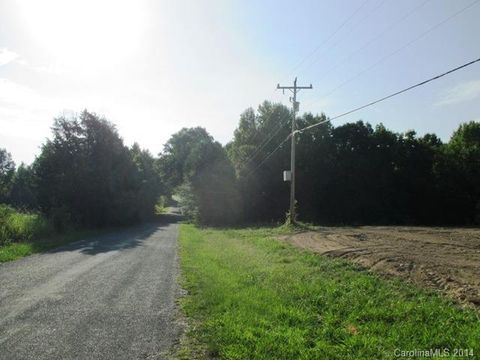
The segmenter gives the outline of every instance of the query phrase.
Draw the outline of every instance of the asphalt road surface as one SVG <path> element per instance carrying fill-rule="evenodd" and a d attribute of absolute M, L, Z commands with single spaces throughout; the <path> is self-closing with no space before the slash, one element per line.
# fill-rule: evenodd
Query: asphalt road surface
<path fill-rule="evenodd" d="M 173 222 L 162 224 L 148 224 L 70 244 L 46 253 L 27 257 L 20 260 L 0 265 L 0 359 L 159 359 L 167 358 L 178 341 L 182 326 L 177 320 L 176 299 L 180 291 L 177 284 L 178 267 L 177 250 L 178 225 Z"/>

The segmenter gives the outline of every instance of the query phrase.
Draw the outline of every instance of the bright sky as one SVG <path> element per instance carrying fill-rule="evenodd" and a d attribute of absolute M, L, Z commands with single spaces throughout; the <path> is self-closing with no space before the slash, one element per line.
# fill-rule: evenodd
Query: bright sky
<path fill-rule="evenodd" d="M 324 112 L 330 117 L 480 57 L 480 0 L 312 0 L 308 1 L 210 0 L 164 0 L 1 0 L 0 5 L 0 146 L 11 152 L 16 162 L 30 163 L 39 152 L 39 147 L 49 135 L 53 118 L 65 112 L 78 112 L 85 108 L 105 116 L 116 125 L 128 145 L 136 141 L 156 154 L 161 151 L 166 140 L 182 127 L 203 126 L 220 142 L 225 143 L 231 139 L 241 113 L 249 106 L 257 107 L 264 99 L 288 103 L 288 95 L 274 90 L 277 83 L 289 86 L 298 75 L 300 85 L 312 84 L 314 89 L 299 93 L 300 111 Z M 420 134 L 435 132 L 445 140 L 460 123 L 480 119 L 480 62 L 442 79 L 342 119 L 338 123 L 362 119 L 373 124 L 381 122 L 395 131 L 414 129 Z"/>

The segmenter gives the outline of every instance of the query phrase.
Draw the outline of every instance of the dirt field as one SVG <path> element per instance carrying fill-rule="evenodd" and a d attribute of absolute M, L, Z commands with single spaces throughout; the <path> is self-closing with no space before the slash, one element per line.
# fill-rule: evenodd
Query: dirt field
<path fill-rule="evenodd" d="M 307 232 L 281 238 L 300 248 L 309 249 L 324 255 L 346 258 L 374 272 L 398 276 L 421 286 L 437 290 L 461 303 L 480 309 L 480 229 L 425 228 L 421 227 L 323 227 L 314 232 Z"/>

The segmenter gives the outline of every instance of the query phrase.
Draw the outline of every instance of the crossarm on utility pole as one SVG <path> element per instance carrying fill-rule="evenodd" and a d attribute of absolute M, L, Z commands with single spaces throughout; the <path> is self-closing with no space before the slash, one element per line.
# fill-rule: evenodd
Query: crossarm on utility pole
<path fill-rule="evenodd" d="M 280 84 L 277 84 L 277 89 L 286 90 L 290 90 L 293 94 L 292 102 L 293 104 L 293 111 L 291 131 L 291 177 L 290 206 L 290 221 L 294 224 L 296 220 L 295 205 L 295 150 L 296 118 L 296 114 L 299 109 L 299 103 L 297 103 L 296 99 L 298 91 L 302 89 L 313 89 L 312 85 L 308 86 L 297 86 L 297 78 L 295 78 L 293 86 L 280 86 Z"/>

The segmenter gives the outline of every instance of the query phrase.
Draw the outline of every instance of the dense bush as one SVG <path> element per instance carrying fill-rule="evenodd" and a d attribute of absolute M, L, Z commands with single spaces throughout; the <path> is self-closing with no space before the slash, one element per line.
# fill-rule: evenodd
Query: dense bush
<path fill-rule="evenodd" d="M 157 160 L 147 150 L 142 150 L 137 143 L 130 148 L 125 146 L 114 125 L 107 120 L 85 110 L 80 115 L 64 116 L 55 119 L 52 129 L 54 135 L 42 147 L 41 152 L 30 167 L 22 164 L 16 169 L 9 153 L 0 148 L 0 200 L 20 209 L 30 211 L 39 211 L 49 219 L 57 230 L 63 231 L 68 227 L 98 227 L 110 225 L 123 225 L 146 219 L 154 215 L 157 199 L 162 193 L 162 185 L 158 170 Z"/>
<path fill-rule="evenodd" d="M 78 117 L 60 117 L 55 120 L 53 128 L 53 138 L 43 145 L 41 153 L 33 165 L 37 183 L 37 195 L 39 208 L 55 221 L 56 226 L 62 227 L 69 221 L 79 226 L 90 227 L 129 224 L 144 219 L 154 213 L 154 206 L 160 193 L 161 185 L 155 166 L 155 160 L 148 152 L 143 150 L 136 144 L 130 149 L 124 145 L 114 126 L 110 122 L 84 110 Z"/>
<path fill-rule="evenodd" d="M 264 102 L 257 110 L 247 109 L 241 116 L 232 141 L 223 147 L 203 128 L 185 128 L 172 135 L 158 159 L 136 144 L 129 148 L 125 146 L 114 125 L 102 118 L 86 111 L 77 116 L 59 117 L 54 121 L 52 138 L 44 144 L 40 154 L 31 166 L 21 165 L 16 169 L 9 153 L 0 148 L 0 200 L 20 209 L 43 213 L 59 231 L 71 226 L 90 227 L 127 224 L 146 219 L 163 207 L 156 204 L 161 194 L 166 198 L 177 192 L 180 207 L 186 216 L 201 224 L 222 225 L 240 222 L 283 221 L 289 203 L 289 184 L 283 181 L 282 172 L 290 168 L 290 142 L 282 142 L 290 133 L 291 111 L 283 105 Z M 375 126 L 359 121 L 338 126 L 327 123 L 297 135 L 297 179 L 296 196 L 300 220 L 323 223 L 344 224 L 409 224 L 460 225 L 480 223 L 480 123 L 472 122 L 461 125 L 446 144 L 433 134 L 419 136 L 413 131 L 395 133 L 380 125 Z M 305 114 L 297 119 L 298 129 L 328 119 L 325 115 Z"/>
<path fill-rule="evenodd" d="M 472 122 L 459 126 L 448 143 L 444 143 L 432 133 L 419 138 L 414 131 L 399 134 L 388 130 L 381 124 L 373 128 L 370 124 L 360 121 L 337 126 L 327 123 L 297 135 L 297 197 L 300 220 L 326 223 L 361 224 L 435 224 L 456 225 L 480 223 L 480 123 Z M 262 166 L 257 167 L 289 134 L 288 124 L 291 114 L 283 105 L 263 103 L 256 113 L 249 108 L 241 117 L 232 142 L 227 145 L 228 154 L 236 169 L 244 206 L 245 220 L 254 222 L 276 220 L 282 220 L 288 207 L 289 195 L 289 183 L 283 182 L 282 171 L 290 168 L 289 142 L 275 151 Z M 298 129 L 327 119 L 325 115 L 316 116 L 307 114 L 297 119 Z M 264 142 L 273 136 L 272 141 Z"/>
<path fill-rule="evenodd" d="M 0 245 L 6 245 L 14 242 L 29 241 L 36 239 L 43 236 L 48 236 L 54 232 L 53 228 L 49 221 L 46 218 L 39 214 L 33 213 L 22 213 L 9 206 L 0 203 Z"/>
<path fill-rule="evenodd" d="M 15 171 L 15 165 L 12 159 L 11 154 L 4 149 L 0 149 L 0 203 L 8 200 L 10 193 L 12 181 Z"/>
<path fill-rule="evenodd" d="M 165 146 L 164 151 L 160 159 L 163 174 L 172 191 L 177 192 L 181 209 L 184 214 L 198 223 L 212 225 L 231 224 L 239 219 L 240 206 L 234 169 L 227 156 L 225 149 L 217 142 L 202 128 L 183 129 L 172 136 Z"/>

